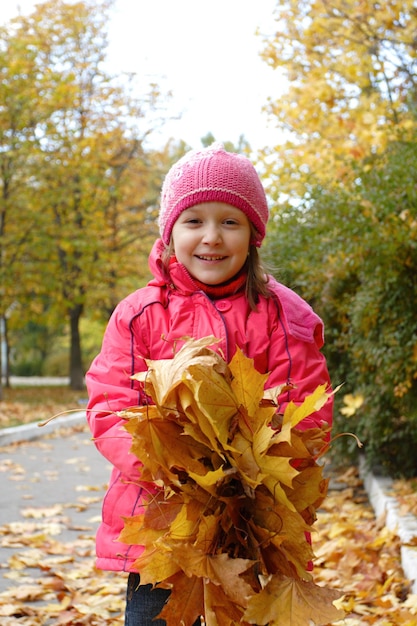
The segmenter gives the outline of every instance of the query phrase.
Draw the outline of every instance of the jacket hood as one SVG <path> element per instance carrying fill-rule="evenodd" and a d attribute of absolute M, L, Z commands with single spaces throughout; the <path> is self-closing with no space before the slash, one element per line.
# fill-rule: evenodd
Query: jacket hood
<path fill-rule="evenodd" d="M 149 255 L 148 262 L 149 268 L 153 276 L 153 278 L 150 282 L 151 285 L 156 286 L 163 286 L 169 283 L 168 277 L 166 273 L 162 259 L 162 254 L 165 248 L 165 244 L 163 243 L 162 239 L 157 239 L 154 244 Z"/>

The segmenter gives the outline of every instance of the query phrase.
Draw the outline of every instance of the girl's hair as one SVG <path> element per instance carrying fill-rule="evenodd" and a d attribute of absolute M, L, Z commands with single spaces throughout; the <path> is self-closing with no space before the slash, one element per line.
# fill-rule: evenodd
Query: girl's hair
<path fill-rule="evenodd" d="M 250 245 L 248 257 L 246 264 L 248 275 L 246 285 L 246 296 L 252 310 L 256 310 L 260 295 L 261 295 L 267 298 L 271 296 L 271 291 L 268 285 L 269 280 L 268 271 L 259 254 L 259 249 L 254 245 Z"/>
<path fill-rule="evenodd" d="M 268 285 L 269 280 L 268 271 L 263 262 L 259 254 L 258 248 L 254 245 L 250 245 L 247 260 L 245 265 L 247 270 L 246 295 L 251 309 L 256 310 L 260 295 L 269 298 L 271 295 L 271 291 Z M 167 276 L 169 273 L 169 262 L 174 253 L 173 241 L 171 236 L 169 244 L 164 250 L 162 254 L 162 259 Z M 258 232 L 250 222 L 251 232 L 251 240 L 254 241 Z"/>

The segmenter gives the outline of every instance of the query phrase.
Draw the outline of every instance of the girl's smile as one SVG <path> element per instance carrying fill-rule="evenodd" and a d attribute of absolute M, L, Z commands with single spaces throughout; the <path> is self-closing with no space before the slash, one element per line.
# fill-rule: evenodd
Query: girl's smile
<path fill-rule="evenodd" d="M 172 235 L 175 254 L 178 261 L 183 264 L 192 276 L 201 282 L 210 285 L 222 284 L 235 276 L 243 266 L 247 258 L 251 236 L 251 231 L 249 219 L 240 209 L 221 202 L 207 202 L 190 207 L 182 212 L 175 223 L 172 231 Z"/>

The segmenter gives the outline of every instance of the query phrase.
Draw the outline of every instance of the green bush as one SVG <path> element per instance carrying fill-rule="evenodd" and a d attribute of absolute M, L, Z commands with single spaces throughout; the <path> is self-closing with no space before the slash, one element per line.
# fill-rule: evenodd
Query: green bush
<path fill-rule="evenodd" d="M 291 286 L 309 301 L 324 320 L 326 329 L 325 351 L 333 384 L 345 383 L 336 402 L 334 433 L 354 432 L 363 442 L 367 460 L 372 466 L 392 476 L 417 477 L 417 462 L 415 452 L 417 445 L 417 216 L 417 137 L 415 142 L 397 142 L 392 144 L 384 155 L 373 158 L 356 172 L 356 177 L 351 187 L 325 189 L 312 185 L 308 201 L 304 205 L 288 206 L 274 216 L 271 233 L 267 241 L 269 257 L 276 263 L 284 267 Z M 343 394 L 362 394 L 364 402 L 353 417 L 348 418 L 342 413 Z M 339 440 L 336 448 L 348 456 L 357 450 L 354 440 L 346 437 Z"/>

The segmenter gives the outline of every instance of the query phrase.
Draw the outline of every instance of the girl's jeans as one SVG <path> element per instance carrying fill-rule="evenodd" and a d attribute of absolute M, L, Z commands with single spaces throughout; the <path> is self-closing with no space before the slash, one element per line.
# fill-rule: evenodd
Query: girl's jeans
<path fill-rule="evenodd" d="M 138 574 L 130 573 L 128 579 L 127 594 L 126 601 L 125 626 L 166 626 L 165 620 L 159 619 L 154 619 L 161 611 L 170 594 L 169 590 L 158 588 L 152 589 L 152 585 L 140 585 L 140 578 Z M 201 626 L 199 617 L 193 626 Z"/>

